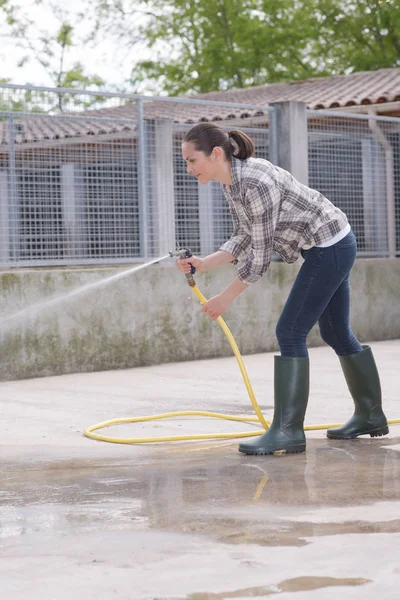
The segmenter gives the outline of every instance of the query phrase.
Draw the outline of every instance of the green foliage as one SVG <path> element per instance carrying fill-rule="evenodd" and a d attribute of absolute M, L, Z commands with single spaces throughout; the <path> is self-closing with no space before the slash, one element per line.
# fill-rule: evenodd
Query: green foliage
<path fill-rule="evenodd" d="M 309 2 L 319 16 L 319 36 L 315 47 L 317 52 L 322 53 L 325 59 L 329 56 L 332 66 L 332 70 L 336 72 L 348 72 L 367 71 L 400 66 L 400 0 L 392 0 L 380 3 L 379 0 L 360 0 L 348 2 L 335 0 L 316 0 Z"/>
<path fill-rule="evenodd" d="M 400 65 L 400 0 L 380 3 L 376 0 L 273 0 L 147 0 L 140 5 L 134 0 L 97 0 L 96 31 L 114 32 L 127 47 L 140 41 L 148 49 L 150 58 L 133 62 L 131 83 L 137 89 L 144 85 L 153 91 L 180 94 L 191 92 L 205 92 L 331 75 Z"/>
<path fill-rule="evenodd" d="M 52 81 L 52 86 L 70 88 L 99 89 L 104 86 L 104 81 L 99 75 L 86 73 L 84 65 L 80 62 L 70 64 L 68 53 L 76 44 L 74 36 L 76 23 L 70 22 L 71 16 L 58 6 L 48 1 L 48 5 L 59 24 L 56 32 L 51 33 L 45 29 L 40 29 L 38 24 L 29 19 L 24 12 L 20 10 L 18 6 L 12 4 L 13 0 L 0 0 L 0 10 L 5 14 L 10 33 L 24 51 L 24 56 L 19 60 L 18 67 L 34 62 L 39 63 Z M 23 90 L 14 94 L 13 98 L 2 100 L 0 104 L 1 110 L 45 112 L 62 111 L 78 106 L 85 108 L 104 99 L 100 96 L 88 96 L 84 99 L 78 95 L 68 94 L 60 94 L 54 95 Z"/>

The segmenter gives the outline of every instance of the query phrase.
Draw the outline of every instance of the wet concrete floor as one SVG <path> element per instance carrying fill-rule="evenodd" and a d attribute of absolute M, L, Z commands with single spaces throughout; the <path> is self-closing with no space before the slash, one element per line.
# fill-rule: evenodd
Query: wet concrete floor
<path fill-rule="evenodd" d="M 99 373 L 1 384 L 0 389 L 6 425 L 0 452 L 0 598 L 32 600 L 96 599 L 157 600 L 209 600 L 279 597 L 284 600 L 400 598 L 400 426 L 392 426 L 390 436 L 376 439 L 365 438 L 349 441 L 326 440 L 324 432 L 309 432 L 307 454 L 276 457 L 248 457 L 237 452 L 237 441 L 220 441 L 132 446 L 105 444 L 84 438 L 75 423 L 75 407 L 69 392 L 85 389 L 87 404 L 81 406 L 81 418 L 85 425 L 96 422 L 94 407 L 90 408 L 90 381 L 97 389 Z M 209 420 L 181 421 L 174 425 L 160 425 L 152 434 L 167 434 L 182 424 L 191 431 L 209 431 Z M 384 366 L 381 376 L 386 382 L 391 418 L 397 405 L 400 414 L 400 396 Z M 116 382 L 126 379 L 138 383 L 149 371 L 139 369 L 113 373 Z M 325 349 L 312 349 L 317 368 L 320 360 L 331 360 Z M 165 365 L 150 372 L 153 377 L 183 366 Z M 394 360 L 400 358 L 400 342 L 390 346 Z M 327 393 L 333 397 L 339 392 L 334 383 Z M 229 422 L 224 428 L 249 429 Z M 265 356 L 261 358 L 246 357 L 247 362 L 271 359 Z M 376 344 L 383 357 L 388 348 Z M 205 372 L 213 361 L 202 361 Z M 19 420 L 13 409 L 19 400 Z M 56 409 L 50 401 L 64 403 Z M 122 392 L 117 382 L 114 393 Z M 127 434 L 128 426 L 118 433 Z"/>

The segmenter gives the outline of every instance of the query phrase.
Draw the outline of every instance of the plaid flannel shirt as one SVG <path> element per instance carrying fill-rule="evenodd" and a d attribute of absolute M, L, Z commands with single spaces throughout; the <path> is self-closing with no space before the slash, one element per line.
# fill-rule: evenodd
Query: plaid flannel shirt
<path fill-rule="evenodd" d="M 342 230 L 348 223 L 346 215 L 319 192 L 300 183 L 288 172 L 263 159 L 250 158 L 246 160 L 232 159 L 232 185 L 222 185 L 224 194 L 227 199 L 233 222 L 233 233 L 230 239 L 222 245 L 220 249 L 229 253 L 238 260 L 245 259 L 238 269 L 237 276 L 246 284 L 255 283 L 266 271 L 271 261 L 272 251 L 277 252 L 286 263 L 294 263 L 298 258 L 302 249 L 308 249 L 331 239 Z"/>

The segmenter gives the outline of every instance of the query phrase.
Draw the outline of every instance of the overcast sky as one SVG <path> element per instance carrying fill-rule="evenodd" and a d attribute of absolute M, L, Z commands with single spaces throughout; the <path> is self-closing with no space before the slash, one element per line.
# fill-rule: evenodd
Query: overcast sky
<path fill-rule="evenodd" d="M 66 69 L 68 70 L 75 62 L 79 61 L 84 65 L 85 73 L 98 75 L 106 81 L 106 86 L 117 85 L 121 86 L 129 75 L 133 63 L 127 60 L 123 52 L 117 50 L 117 45 L 109 41 L 104 41 L 95 48 L 85 47 L 75 47 L 68 50 Z M 41 65 L 33 59 L 22 67 L 18 68 L 18 62 L 27 52 L 18 47 L 18 43 L 10 36 L 10 32 L 5 22 L 4 16 L 0 12 L 0 78 L 10 78 L 11 82 L 22 84 L 29 83 L 37 85 L 54 85 L 54 83 Z M 33 45 L 39 34 L 39 30 L 45 30 L 51 34 L 56 33 L 59 23 L 48 8 L 36 5 L 34 0 L 14 0 L 27 15 L 38 24 L 38 31 L 30 33 L 31 40 Z M 73 14 L 83 7 L 81 0 L 68 0 L 68 2 L 57 0 L 54 3 L 61 7 L 68 6 L 68 10 Z M 89 23 L 83 19 L 73 38 L 78 41 L 79 37 L 88 33 L 90 29 Z M 135 47 L 135 57 L 139 55 L 139 49 Z M 146 51 L 141 50 L 140 55 L 146 56 Z M 71 23 L 75 22 L 72 18 Z"/>

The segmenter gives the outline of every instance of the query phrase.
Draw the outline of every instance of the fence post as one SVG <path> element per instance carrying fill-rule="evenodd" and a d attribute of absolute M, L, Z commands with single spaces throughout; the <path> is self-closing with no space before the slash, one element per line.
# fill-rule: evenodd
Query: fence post
<path fill-rule="evenodd" d="M 15 134 L 14 119 L 11 115 L 8 120 L 9 128 L 9 191 L 10 195 L 9 210 L 9 226 L 11 241 L 10 253 L 11 257 L 15 262 L 19 257 L 20 240 L 19 239 L 19 221 L 20 223 L 18 202 L 17 183 L 16 165 L 15 154 Z"/>
<path fill-rule="evenodd" d="M 151 143 L 151 147 L 147 143 L 147 150 L 149 158 L 149 170 L 151 161 L 155 168 L 151 170 L 152 199 L 153 203 L 151 212 L 152 218 L 152 255 L 164 255 L 170 250 L 174 250 L 176 245 L 175 226 L 174 176 L 173 157 L 173 120 L 164 119 L 146 120 L 146 132 L 150 132 L 146 139 Z"/>
<path fill-rule="evenodd" d="M 140 97 L 136 102 L 138 119 L 137 124 L 138 161 L 139 204 L 140 243 L 141 255 L 146 260 L 148 256 L 148 233 L 147 229 L 148 223 L 148 203 L 146 179 L 146 148 L 145 137 L 144 118 L 143 101 Z"/>
<path fill-rule="evenodd" d="M 307 108 L 305 103 L 300 102 L 282 101 L 270 104 L 276 111 L 276 117 L 272 118 L 276 120 L 276 125 L 274 143 L 276 141 L 278 165 L 292 174 L 301 183 L 308 185 L 308 139 L 307 116 Z"/>
<path fill-rule="evenodd" d="M 386 225 L 385 204 L 386 195 L 385 186 L 385 164 L 383 155 L 378 144 L 375 140 L 368 138 L 361 141 L 362 156 L 363 207 L 364 235 L 364 248 L 366 252 L 371 253 L 384 254 L 388 247 L 387 229 Z"/>
<path fill-rule="evenodd" d="M 10 250 L 9 217 L 9 192 L 8 171 L 5 169 L 1 169 L 0 172 L 0 265 L 6 265 L 10 260 Z"/>
<path fill-rule="evenodd" d="M 84 217 L 83 200 L 84 196 L 83 187 L 83 175 L 82 170 L 76 164 L 61 164 L 61 193 L 63 213 L 63 220 L 65 231 L 65 253 L 66 257 L 75 258 L 86 258 L 87 246 L 87 241 L 84 236 Z"/>
<path fill-rule="evenodd" d="M 270 161 L 275 165 L 279 166 L 278 141 L 278 127 L 277 108 L 273 106 L 272 110 L 269 110 L 269 131 L 268 129 L 269 137 L 269 157 Z"/>

